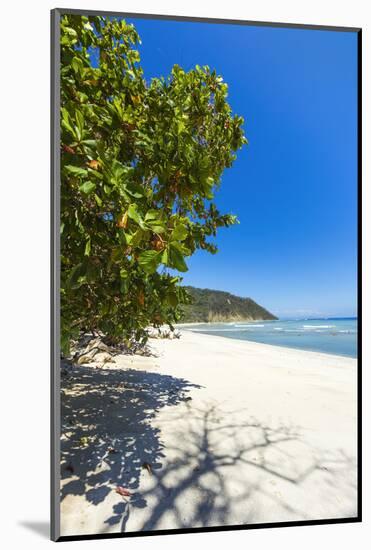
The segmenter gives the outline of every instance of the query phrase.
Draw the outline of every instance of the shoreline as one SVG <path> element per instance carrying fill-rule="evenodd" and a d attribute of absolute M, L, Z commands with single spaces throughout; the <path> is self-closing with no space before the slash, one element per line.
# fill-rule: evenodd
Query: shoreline
<path fill-rule="evenodd" d="M 262 342 L 257 342 L 253 340 L 242 339 L 234 338 L 230 338 L 216 334 L 208 334 L 198 331 L 195 333 L 191 331 L 185 331 L 188 332 L 192 332 L 192 334 L 197 334 L 205 336 L 209 336 L 212 338 L 219 338 L 241 342 L 246 342 L 249 344 L 256 344 L 260 346 L 267 346 L 280 349 L 288 350 L 292 350 L 296 352 L 312 353 L 327 356 L 331 356 L 344 358 L 351 359 L 357 362 L 357 358 L 349 355 L 345 355 L 338 353 L 329 353 L 321 351 L 305 349 L 301 348 L 297 348 L 289 346 L 279 345 Z M 177 329 L 181 332 L 181 328 Z M 204 324 L 203 322 L 199 324 Z"/>
<path fill-rule="evenodd" d="M 64 431 L 62 443 L 62 534 L 111 533 L 253 523 L 351 517 L 356 516 L 357 390 L 357 361 L 352 358 L 196 333 L 183 330 L 179 340 L 150 339 L 153 355 L 148 357 L 119 355 L 116 362 L 101 369 L 89 365 L 75 368 L 71 380 L 65 382 L 62 396 Z M 132 493 L 124 499 L 114 491 L 118 484 Z M 75 413 L 78 423 L 70 423 Z"/>
<path fill-rule="evenodd" d="M 327 356 L 328 355 L 336 357 L 342 357 L 356 361 L 359 358 L 352 355 L 346 355 L 339 353 L 334 353 L 319 351 L 312 349 L 294 348 L 296 347 L 273 344 L 270 344 L 266 342 L 257 342 L 254 340 L 243 340 L 239 338 L 229 338 L 226 336 L 222 336 L 219 334 L 208 334 L 198 331 L 194 332 L 185 330 L 188 332 L 192 332 L 192 334 L 198 334 L 204 336 L 209 336 L 212 338 L 221 338 L 224 340 L 230 340 L 240 342 L 245 342 L 253 344 L 257 344 L 260 346 L 267 346 L 275 348 L 282 348 L 286 350 L 291 350 L 307 353 L 316 353 Z M 182 333 L 182 327 L 189 326 L 203 325 L 207 323 L 189 323 L 187 326 L 186 324 L 180 325 L 173 325 Z M 217 323 L 209 323 L 212 324 L 219 324 Z"/>

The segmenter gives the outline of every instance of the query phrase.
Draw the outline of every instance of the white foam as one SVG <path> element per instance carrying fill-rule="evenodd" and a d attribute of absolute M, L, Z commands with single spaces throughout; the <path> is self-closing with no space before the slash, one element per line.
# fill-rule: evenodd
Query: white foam
<path fill-rule="evenodd" d="M 303 325 L 303 328 L 306 329 L 319 329 L 323 328 L 325 329 L 332 328 L 336 328 L 336 326 L 334 325 Z"/>
<path fill-rule="evenodd" d="M 234 326 L 239 328 L 243 328 L 247 329 L 252 328 L 264 328 L 265 325 L 263 324 L 253 324 L 243 325 L 235 324 Z"/>
<path fill-rule="evenodd" d="M 191 328 L 193 329 L 189 329 L 193 332 L 241 332 L 241 329 L 237 328 L 200 328 L 202 329 L 196 328 Z"/>

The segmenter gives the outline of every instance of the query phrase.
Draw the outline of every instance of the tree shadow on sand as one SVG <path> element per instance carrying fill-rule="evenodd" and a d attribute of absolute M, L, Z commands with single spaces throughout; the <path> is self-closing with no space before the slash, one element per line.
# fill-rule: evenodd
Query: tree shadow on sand
<path fill-rule="evenodd" d="M 197 408 L 185 403 L 169 420 L 172 432 L 176 435 L 177 447 L 166 446 L 166 465 L 155 473 L 149 487 L 136 495 L 151 504 L 142 512 L 139 529 L 145 531 L 227 525 L 235 525 L 237 516 L 241 524 L 355 516 L 356 490 L 355 465 L 353 459 L 341 451 L 319 451 L 301 440 L 301 430 L 296 426 L 280 424 L 268 425 L 251 418 L 246 422 L 239 421 L 241 411 L 234 412 L 220 411 L 215 404 Z M 118 505 L 114 515 L 105 522 L 121 520 L 121 531 L 125 530 L 131 509 L 136 505 L 131 499 Z"/>
<path fill-rule="evenodd" d="M 62 395 L 62 415 L 63 423 L 61 481 L 61 500 L 68 495 L 80 495 L 95 508 L 106 500 L 111 512 L 107 517 L 107 504 L 99 513 L 100 532 L 151 531 L 155 530 L 347 517 L 356 517 L 357 485 L 355 460 L 340 449 L 317 447 L 299 426 L 276 421 L 264 422 L 251 416 L 247 410 L 225 410 L 223 405 L 186 399 L 188 391 L 199 387 L 185 380 L 142 370 L 104 370 L 81 367 L 74 370 L 73 378 L 66 383 Z M 131 496 L 121 497 L 113 492 L 118 484 L 130 490 Z"/>
<path fill-rule="evenodd" d="M 130 500 L 131 506 L 141 508 L 146 506 L 145 497 L 135 492 L 138 488 L 141 474 L 144 468 L 150 468 L 151 472 L 155 472 L 162 467 L 163 447 L 159 435 L 159 429 L 152 427 L 151 421 L 163 406 L 176 405 L 187 398 L 187 393 L 190 389 L 199 387 L 182 379 L 143 370 L 133 370 L 95 369 L 88 367 L 76 367 L 71 370 L 71 376 L 62 378 L 61 410 L 62 426 L 61 451 L 61 501 L 68 495 L 83 495 L 88 502 L 94 505 L 100 504 L 119 484 L 134 493 Z M 124 519 L 126 507 L 124 502 L 113 505 L 113 513 L 107 524 L 114 525 Z"/>

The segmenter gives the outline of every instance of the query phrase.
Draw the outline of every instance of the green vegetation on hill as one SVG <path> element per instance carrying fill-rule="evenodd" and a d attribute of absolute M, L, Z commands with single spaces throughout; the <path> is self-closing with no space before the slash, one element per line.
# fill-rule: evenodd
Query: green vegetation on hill
<path fill-rule="evenodd" d="M 192 303 L 188 305 L 183 306 L 183 315 L 181 319 L 182 322 L 215 322 L 241 320 L 273 320 L 278 318 L 249 298 L 244 298 L 236 296 L 227 292 L 207 289 L 201 289 L 188 286 L 184 287 L 192 298 Z"/>

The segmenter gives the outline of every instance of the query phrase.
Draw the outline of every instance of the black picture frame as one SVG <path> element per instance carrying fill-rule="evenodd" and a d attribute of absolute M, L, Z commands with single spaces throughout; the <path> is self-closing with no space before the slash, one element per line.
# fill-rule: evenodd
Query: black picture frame
<path fill-rule="evenodd" d="M 361 275 L 362 265 L 362 29 L 355 27 L 344 27 L 310 24 L 279 23 L 243 20 L 193 17 L 98 10 L 56 8 L 51 11 L 51 230 L 50 240 L 51 244 L 51 269 L 50 273 L 51 289 L 51 434 L 51 484 L 50 505 L 51 539 L 55 541 L 64 541 L 119 538 L 190 533 L 228 531 L 331 524 L 353 523 L 362 521 L 362 305 L 362 279 Z M 289 28 L 312 30 L 357 33 L 357 93 L 358 97 L 357 116 L 358 179 L 357 188 L 358 207 L 357 260 L 358 353 L 357 360 L 357 448 L 358 459 L 357 472 L 358 491 L 357 496 L 358 513 L 356 517 L 252 524 L 248 525 L 204 527 L 120 533 L 60 536 L 60 524 L 59 520 L 60 502 L 59 494 L 60 482 L 60 355 L 59 333 L 60 329 L 60 287 L 59 283 L 60 267 L 59 223 L 60 217 L 60 91 L 60 48 L 59 44 L 60 32 L 60 19 L 64 14 L 114 16 L 144 19 L 238 25 Z"/>

